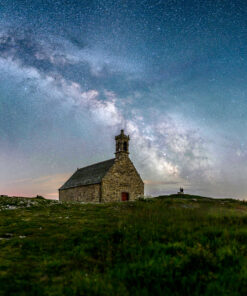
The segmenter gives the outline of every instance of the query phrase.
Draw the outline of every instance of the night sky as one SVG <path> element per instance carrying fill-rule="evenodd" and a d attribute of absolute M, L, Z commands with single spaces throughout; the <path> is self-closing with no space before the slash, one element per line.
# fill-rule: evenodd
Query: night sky
<path fill-rule="evenodd" d="M 150 1 L 119 0 L 47 1 L 33 0 L 19 1 L 0 0 L 0 194 L 27 196 L 42 195 L 49 198 L 58 198 L 57 190 L 77 168 L 114 157 L 115 148 L 114 137 L 123 127 L 130 136 L 130 156 L 146 184 L 144 192 L 148 195 L 177 192 L 180 186 L 184 187 L 185 192 L 207 196 L 247 198 L 247 8 L 246 1 L 218 0 L 207 1 L 177 0 Z"/>

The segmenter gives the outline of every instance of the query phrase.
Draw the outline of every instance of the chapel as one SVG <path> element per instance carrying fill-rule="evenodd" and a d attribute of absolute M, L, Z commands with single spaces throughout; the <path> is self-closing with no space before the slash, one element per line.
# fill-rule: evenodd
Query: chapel
<path fill-rule="evenodd" d="M 115 137 L 116 147 L 115 154 L 115 158 L 87 166 L 76 170 L 74 173 L 59 190 L 59 200 L 64 201 L 100 202 L 127 201 L 135 200 L 144 195 L 144 184 L 134 165 L 129 157 L 129 145 L 130 137 L 124 134 L 124 130 L 121 130 L 121 133 Z"/>

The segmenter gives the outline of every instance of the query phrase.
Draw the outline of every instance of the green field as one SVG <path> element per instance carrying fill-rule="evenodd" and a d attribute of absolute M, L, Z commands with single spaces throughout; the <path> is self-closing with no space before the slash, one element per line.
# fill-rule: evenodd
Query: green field
<path fill-rule="evenodd" d="M 175 195 L 134 202 L 99 204 L 64 203 L 39 199 L 28 199 L 0 197 L 0 295 L 159 295 L 247 295 L 247 203 L 233 200 L 218 200 L 187 195 L 181 196 Z"/>

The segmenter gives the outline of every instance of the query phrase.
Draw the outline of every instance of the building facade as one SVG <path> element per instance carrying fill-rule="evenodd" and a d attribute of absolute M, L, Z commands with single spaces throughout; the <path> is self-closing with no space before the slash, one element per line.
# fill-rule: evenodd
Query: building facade
<path fill-rule="evenodd" d="M 134 165 L 129 157 L 129 136 L 125 135 L 122 129 L 120 135 L 115 137 L 116 147 L 115 158 L 91 165 L 77 170 L 59 190 L 59 200 L 64 201 L 100 202 L 126 201 L 131 200 L 135 200 L 144 195 L 144 184 Z"/>

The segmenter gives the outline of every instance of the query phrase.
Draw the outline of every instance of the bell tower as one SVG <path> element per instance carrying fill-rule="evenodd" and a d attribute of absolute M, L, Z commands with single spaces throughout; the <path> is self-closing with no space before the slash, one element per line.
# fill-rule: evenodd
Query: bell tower
<path fill-rule="evenodd" d="M 124 130 L 122 128 L 120 135 L 119 135 L 115 137 L 116 145 L 116 153 L 115 151 L 116 158 L 119 158 L 123 156 L 127 156 L 128 158 L 129 150 L 129 140 L 130 140 L 129 136 L 128 136 L 124 134 Z"/>

